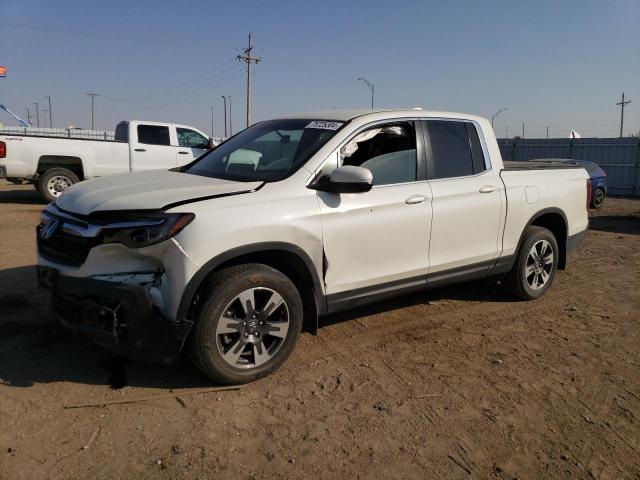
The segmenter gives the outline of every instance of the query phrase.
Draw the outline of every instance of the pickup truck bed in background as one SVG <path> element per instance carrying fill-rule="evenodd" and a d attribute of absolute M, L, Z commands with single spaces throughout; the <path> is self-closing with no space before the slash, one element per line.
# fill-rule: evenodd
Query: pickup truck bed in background
<path fill-rule="evenodd" d="M 54 201 L 66 189 L 79 181 L 136 170 L 169 169 L 187 164 L 213 146 L 213 140 L 194 128 L 181 125 L 153 122 L 127 121 L 118 123 L 113 139 L 106 138 L 88 138 L 85 134 L 74 138 L 70 129 L 68 138 L 61 135 L 48 135 L 38 128 L 33 135 L 21 133 L 0 134 L 0 176 L 17 183 L 32 182 L 47 201 Z"/>

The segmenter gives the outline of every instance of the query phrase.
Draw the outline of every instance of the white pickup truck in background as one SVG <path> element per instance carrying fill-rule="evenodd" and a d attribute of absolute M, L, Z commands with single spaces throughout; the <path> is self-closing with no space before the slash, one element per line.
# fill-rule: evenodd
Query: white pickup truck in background
<path fill-rule="evenodd" d="M 52 137 L 24 134 L 0 134 L 0 178 L 6 178 L 12 181 L 26 180 L 35 184 L 36 188 L 47 201 L 52 202 L 66 189 L 79 181 L 118 173 L 154 169 L 170 169 L 187 164 L 215 145 L 214 141 L 196 128 L 177 124 L 142 121 L 122 121 L 116 127 L 114 140 Z"/>

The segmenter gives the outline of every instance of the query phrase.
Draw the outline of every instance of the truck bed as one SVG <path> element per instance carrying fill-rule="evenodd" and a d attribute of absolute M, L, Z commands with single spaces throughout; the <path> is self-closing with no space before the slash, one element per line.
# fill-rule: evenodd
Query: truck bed
<path fill-rule="evenodd" d="M 567 169 L 584 168 L 570 161 L 559 159 L 533 159 L 535 160 L 523 161 L 503 161 L 504 166 L 504 170 L 539 170 L 562 169 Z"/>

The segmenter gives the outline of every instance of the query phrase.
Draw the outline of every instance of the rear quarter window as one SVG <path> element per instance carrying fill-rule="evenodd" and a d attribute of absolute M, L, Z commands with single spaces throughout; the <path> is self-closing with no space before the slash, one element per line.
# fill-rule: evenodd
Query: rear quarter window
<path fill-rule="evenodd" d="M 167 126 L 147 125 L 138 125 L 137 130 L 138 138 L 138 142 L 141 143 L 153 145 L 162 145 L 166 146 L 170 145 L 170 138 L 169 129 Z"/>

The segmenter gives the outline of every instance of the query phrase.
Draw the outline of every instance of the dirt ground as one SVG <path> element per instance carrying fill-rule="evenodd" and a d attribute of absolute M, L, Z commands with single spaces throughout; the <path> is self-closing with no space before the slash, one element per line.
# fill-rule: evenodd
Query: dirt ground
<path fill-rule="evenodd" d="M 318 336 L 305 335 L 287 364 L 273 376 L 230 392 L 188 395 L 183 392 L 211 385 L 187 360 L 171 368 L 115 360 L 106 352 L 60 329 L 35 281 L 35 228 L 43 205 L 30 186 L 0 185 L 0 479 L 150 478 L 425 478 L 444 479 L 487 478 L 592 478 L 599 479 L 640 478 L 640 200 L 608 199 L 604 209 L 594 214 L 587 240 L 570 258 L 568 269 L 559 273 L 550 292 L 537 302 L 519 302 L 477 283 L 411 296 L 324 319 Z M 66 404 L 129 398 L 175 392 L 175 396 L 152 401 L 95 408 L 63 409 Z"/>

